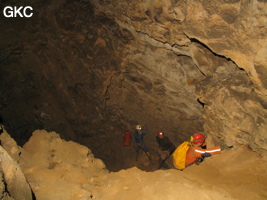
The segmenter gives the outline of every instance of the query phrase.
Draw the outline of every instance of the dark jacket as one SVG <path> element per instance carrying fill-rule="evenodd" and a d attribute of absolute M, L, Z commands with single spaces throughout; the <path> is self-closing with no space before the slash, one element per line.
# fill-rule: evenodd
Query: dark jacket
<path fill-rule="evenodd" d="M 168 137 L 164 136 L 162 139 L 158 136 L 156 136 L 156 139 L 160 149 L 163 151 L 170 151 L 170 154 L 173 150 L 174 152 L 175 147 L 171 141 L 170 141 Z"/>
<path fill-rule="evenodd" d="M 139 144 L 143 142 L 143 140 L 144 134 L 145 136 L 147 131 L 141 131 L 139 134 L 136 130 L 133 135 L 134 135 L 134 137 L 135 143 Z"/>

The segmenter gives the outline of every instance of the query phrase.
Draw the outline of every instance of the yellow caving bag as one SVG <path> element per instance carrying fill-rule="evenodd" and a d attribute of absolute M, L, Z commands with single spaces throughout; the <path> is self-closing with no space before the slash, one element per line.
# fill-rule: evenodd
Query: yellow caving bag
<path fill-rule="evenodd" d="M 189 148 L 189 144 L 191 144 L 187 141 L 184 142 L 176 148 L 176 149 L 172 155 L 173 157 L 173 161 L 174 167 L 180 170 L 181 170 L 185 169 L 186 157 L 186 153 Z"/>

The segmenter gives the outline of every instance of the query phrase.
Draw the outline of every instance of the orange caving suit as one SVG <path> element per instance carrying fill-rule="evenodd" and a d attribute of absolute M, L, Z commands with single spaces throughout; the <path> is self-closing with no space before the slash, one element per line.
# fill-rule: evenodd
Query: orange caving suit
<path fill-rule="evenodd" d="M 204 157 L 208 157 L 216 154 L 221 153 L 221 150 L 220 146 L 215 147 L 206 149 L 202 149 L 201 147 L 196 147 L 190 146 L 186 154 L 186 166 L 189 166 L 195 163 L 198 159 L 199 158 Z"/>

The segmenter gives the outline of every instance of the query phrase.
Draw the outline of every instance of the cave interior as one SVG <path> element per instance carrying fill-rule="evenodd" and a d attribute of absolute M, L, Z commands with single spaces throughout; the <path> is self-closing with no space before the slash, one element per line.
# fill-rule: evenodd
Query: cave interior
<path fill-rule="evenodd" d="M 151 152 L 153 157 L 157 156 L 156 132 L 163 130 L 176 147 L 196 132 L 201 131 L 208 135 L 210 145 L 244 145 L 260 153 L 266 153 L 267 104 L 266 89 L 266 35 L 261 34 L 267 28 L 244 19 L 261 19 L 267 15 L 260 6 L 266 6 L 264 1 L 258 1 L 257 14 L 252 16 L 253 10 L 247 8 L 251 6 L 237 1 L 222 1 L 209 4 L 203 1 L 132 1 L 88 1 L 84 0 L 66 1 L 34 1 L 26 0 L 22 3 L 34 6 L 34 15 L 30 18 L 6 18 L 1 15 L 0 52 L 0 98 L 1 114 L 5 128 L 21 147 L 26 143 L 34 130 L 56 131 L 65 140 L 71 140 L 90 148 L 96 157 L 102 159 L 109 170 L 116 171 L 138 165 L 134 160 L 133 140 L 129 146 L 123 145 L 125 131 L 134 132 L 137 124 L 148 130 L 145 141 Z M 15 5 L 17 1 L 3 1 L 4 5 Z M 254 33 L 249 35 L 248 29 L 253 29 Z"/>

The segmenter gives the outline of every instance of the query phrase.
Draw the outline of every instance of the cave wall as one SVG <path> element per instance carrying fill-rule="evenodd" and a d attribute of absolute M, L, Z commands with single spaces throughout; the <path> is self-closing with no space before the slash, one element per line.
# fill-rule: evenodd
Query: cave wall
<path fill-rule="evenodd" d="M 197 82 L 197 88 L 195 93 L 200 102 L 204 105 L 203 115 L 205 123 L 204 128 L 206 132 L 213 137 L 217 143 L 221 141 L 231 144 L 244 144 L 257 151 L 266 150 L 265 124 L 266 114 L 266 40 L 266 5 L 266 1 L 245 1 L 235 0 L 231 1 L 227 0 L 218 2 L 196 1 L 139 1 L 137 4 L 134 0 L 129 2 L 123 1 L 99 1 L 98 6 L 106 12 L 115 16 L 116 20 L 121 26 L 144 35 L 140 38 L 144 41 L 150 40 L 153 46 L 163 46 L 178 55 L 185 55 L 191 57 L 195 65 L 205 77 L 204 79 L 196 78 Z"/>
<path fill-rule="evenodd" d="M 266 48 L 266 1 L 253 1 L 227 0 L 218 2 L 194 1 L 189 0 L 179 1 L 171 0 L 163 1 L 138 1 L 78 0 L 76 1 L 23 1 L 34 6 L 34 14 L 32 18 L 0 18 L 2 29 L 1 34 L 0 67 L 0 105 L 5 127 L 20 145 L 24 144 L 35 129 L 44 129 L 60 133 L 62 138 L 77 141 L 90 147 L 96 156 L 104 160 L 107 166 L 115 161 L 125 165 L 121 155 L 131 151 L 122 147 L 122 135 L 125 130 L 133 130 L 136 124 L 142 124 L 148 129 L 147 142 L 152 151 L 156 149 L 155 134 L 160 128 L 168 133 L 173 142 L 177 145 L 195 131 L 204 131 L 214 139 L 215 143 L 225 142 L 230 145 L 244 144 L 257 151 L 267 150 L 265 133 L 266 127 Z M 4 5 L 16 4 L 16 1 L 6 1 Z"/>

